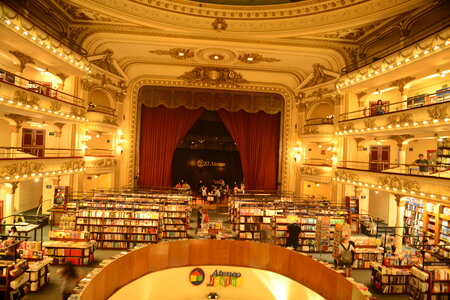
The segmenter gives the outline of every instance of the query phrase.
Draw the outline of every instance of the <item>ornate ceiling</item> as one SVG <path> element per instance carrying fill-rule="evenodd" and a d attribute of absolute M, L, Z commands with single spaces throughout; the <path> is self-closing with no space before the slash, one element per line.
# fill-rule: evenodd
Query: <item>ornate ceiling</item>
<path fill-rule="evenodd" d="M 361 42 L 374 37 L 377 32 L 384 30 L 412 10 L 431 4 L 432 0 L 306 0 L 302 1 L 266 0 L 207 0 L 203 1 L 171 0 L 35 0 L 33 4 L 38 15 L 51 10 L 54 16 L 58 15 L 67 25 L 64 30 L 69 39 L 85 48 L 92 63 L 128 80 L 145 75 L 164 78 L 176 78 L 196 67 L 205 66 L 229 68 L 237 71 L 249 82 L 263 83 L 275 81 L 294 90 L 314 74 L 315 65 L 335 75 L 355 57 L 355 50 Z"/>

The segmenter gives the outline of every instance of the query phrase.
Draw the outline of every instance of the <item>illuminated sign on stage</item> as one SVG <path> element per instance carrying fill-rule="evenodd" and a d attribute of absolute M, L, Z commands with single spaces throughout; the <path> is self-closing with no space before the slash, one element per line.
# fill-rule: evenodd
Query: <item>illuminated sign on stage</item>
<path fill-rule="evenodd" d="M 201 159 L 197 160 L 197 166 L 198 168 L 209 167 L 224 167 L 227 165 L 223 162 L 217 162 L 209 161 L 205 161 Z"/>
<path fill-rule="evenodd" d="M 221 286 L 226 287 L 232 285 L 230 286 L 238 287 L 241 285 L 242 281 L 242 277 L 241 273 L 237 272 L 225 272 L 221 270 L 215 270 L 210 276 L 210 281 L 209 285 L 212 286 Z"/>

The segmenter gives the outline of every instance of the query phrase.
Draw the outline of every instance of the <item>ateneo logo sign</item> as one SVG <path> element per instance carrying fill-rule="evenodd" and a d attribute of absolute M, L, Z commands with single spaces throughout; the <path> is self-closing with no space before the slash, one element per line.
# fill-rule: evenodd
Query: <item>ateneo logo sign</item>
<path fill-rule="evenodd" d="M 204 279 L 205 279 L 205 275 L 204 271 L 200 268 L 194 268 L 190 273 L 189 279 L 192 284 L 197 286 L 203 283 Z"/>
<path fill-rule="evenodd" d="M 219 270 L 215 270 L 210 276 L 210 281 L 209 285 L 212 286 L 221 286 L 226 287 L 231 285 L 232 286 L 237 287 L 241 285 L 242 281 L 242 277 L 241 273 L 237 272 L 226 272 Z"/>

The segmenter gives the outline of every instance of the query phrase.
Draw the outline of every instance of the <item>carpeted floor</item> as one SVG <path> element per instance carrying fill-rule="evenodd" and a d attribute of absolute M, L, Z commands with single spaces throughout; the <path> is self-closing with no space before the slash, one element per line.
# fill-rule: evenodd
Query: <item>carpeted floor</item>
<path fill-rule="evenodd" d="M 60 290 L 60 283 L 55 271 L 61 266 L 51 266 L 50 269 L 51 275 L 51 279 L 49 284 L 37 293 L 33 293 L 29 294 L 29 300 L 57 300 L 61 299 Z M 353 270 L 353 277 L 357 282 L 361 282 L 368 286 L 370 290 L 376 299 L 385 300 L 404 300 L 408 299 L 408 295 L 383 295 L 379 294 L 371 287 L 370 280 L 371 273 L 370 270 Z M 102 260 L 110 257 L 120 252 L 122 250 L 103 250 L 97 249 L 95 252 L 95 262 L 89 266 L 83 267 L 77 266 L 76 269 L 79 274 L 85 274 L 97 266 Z M 210 220 L 223 220 L 225 225 L 229 226 L 227 218 L 226 207 L 207 207 Z M 191 226 L 188 235 L 191 238 L 195 238 L 195 234 L 197 210 L 194 208 L 191 218 Z M 326 261 L 332 262 L 332 258 L 330 254 L 315 254 L 314 257 Z M 49 229 L 50 231 L 50 226 L 45 226 L 43 233 L 44 241 L 47 240 Z"/>

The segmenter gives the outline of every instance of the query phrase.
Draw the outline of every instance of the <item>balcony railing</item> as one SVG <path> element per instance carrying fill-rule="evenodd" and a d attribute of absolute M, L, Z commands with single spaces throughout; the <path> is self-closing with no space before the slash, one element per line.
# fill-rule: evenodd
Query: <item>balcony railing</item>
<path fill-rule="evenodd" d="M 408 47 L 428 37 L 433 35 L 446 28 L 450 25 L 450 17 L 448 16 L 438 20 L 434 23 L 430 25 L 425 27 L 422 31 L 417 32 L 401 40 L 400 42 L 386 48 L 362 59 L 350 65 L 348 65 L 341 70 L 342 74 L 346 74 L 351 72 L 355 70 L 368 65 L 371 63 L 386 57 L 400 50 Z"/>
<path fill-rule="evenodd" d="M 315 118 L 307 119 L 306 122 L 305 126 L 312 125 L 318 125 L 329 124 L 333 124 L 334 117 L 327 117 L 325 118 Z"/>
<path fill-rule="evenodd" d="M 85 150 L 85 154 L 86 156 L 101 157 L 113 157 L 114 155 L 114 151 L 116 150 L 110 149 L 102 149 L 88 148 L 86 149 Z"/>
<path fill-rule="evenodd" d="M 330 159 L 324 159 L 308 158 L 310 159 L 305 159 L 304 163 L 303 163 L 304 165 L 319 166 L 324 166 L 331 167 L 332 165 L 332 160 Z"/>
<path fill-rule="evenodd" d="M 76 157 L 83 157 L 83 152 L 81 149 L 65 148 L 56 148 L 34 147 L 5 147 L 1 146 L 0 149 L 0 160 L 17 159 L 32 159 L 53 158 Z"/>
<path fill-rule="evenodd" d="M 92 102 L 88 104 L 88 108 L 87 111 L 90 112 L 97 112 L 107 114 L 114 116 L 116 116 L 115 113 L 115 109 L 110 107 L 94 104 Z"/>
<path fill-rule="evenodd" d="M 86 102 L 80 98 L 52 88 L 51 83 L 28 79 L 14 74 L 0 68 L 0 82 L 2 82 L 19 87 L 31 92 L 42 95 L 79 106 L 84 107 Z"/>
<path fill-rule="evenodd" d="M 444 88 L 446 89 L 439 90 L 435 93 L 429 94 L 423 94 L 410 97 L 407 100 L 403 101 L 386 104 L 382 104 L 379 109 L 375 106 L 368 108 L 367 107 L 363 109 L 340 114 L 340 122 L 343 121 L 355 119 L 381 115 L 388 114 L 411 109 L 418 108 L 431 105 L 450 101 L 450 88 Z M 380 113 L 381 109 L 383 111 Z"/>
<path fill-rule="evenodd" d="M 388 162 L 346 161 L 339 161 L 338 164 L 338 168 L 350 169 L 367 171 L 389 173 L 409 175 L 418 175 L 428 177 L 450 178 L 450 164 L 431 164 L 427 165 L 423 164 L 418 165 L 416 164 L 401 164 Z"/>

